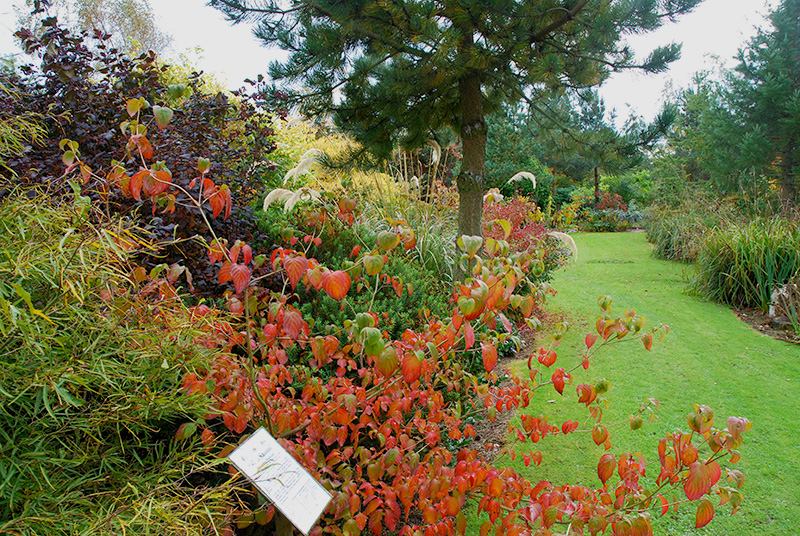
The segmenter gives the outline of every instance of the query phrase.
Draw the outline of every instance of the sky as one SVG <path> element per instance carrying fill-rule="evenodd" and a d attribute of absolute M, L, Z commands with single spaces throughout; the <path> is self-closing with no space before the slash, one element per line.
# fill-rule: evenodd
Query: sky
<path fill-rule="evenodd" d="M 656 46 L 676 42 L 683 43 L 682 58 L 673 63 L 669 71 L 659 75 L 646 75 L 635 72 L 615 73 L 600 90 L 607 107 L 616 111 L 619 125 L 633 113 L 649 121 L 657 114 L 663 104 L 665 92 L 688 86 L 694 73 L 720 66 L 734 67 L 736 53 L 755 32 L 756 27 L 766 25 L 765 17 L 778 0 L 705 0 L 694 12 L 652 33 L 630 37 L 629 42 L 638 56 L 643 58 Z M 261 47 L 246 24 L 231 26 L 218 11 L 207 6 L 204 0 L 149 0 L 160 27 L 173 36 L 172 54 L 185 54 L 202 70 L 212 73 L 230 89 L 242 87 L 244 78 L 255 78 L 259 73 L 266 74 L 268 64 L 282 52 Z M 16 20 L 12 5 L 23 5 L 24 0 L 0 0 L 0 55 L 20 53 L 12 37 Z"/>

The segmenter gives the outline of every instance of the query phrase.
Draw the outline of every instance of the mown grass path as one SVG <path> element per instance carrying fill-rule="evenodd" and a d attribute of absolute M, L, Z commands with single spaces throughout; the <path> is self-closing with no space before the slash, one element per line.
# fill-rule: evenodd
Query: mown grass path
<path fill-rule="evenodd" d="M 580 252 L 577 265 L 559 271 L 553 283 L 559 294 L 550 300 L 550 310 L 563 313 L 573 325 L 559 349 L 559 366 L 573 365 L 583 348 L 583 336 L 592 329 L 598 314 L 597 299 L 602 293 L 612 297 L 615 315 L 633 307 L 652 324 L 667 323 L 673 329 L 667 339 L 646 353 L 640 341 L 605 348 L 588 371 L 578 370 L 572 388 L 567 387 L 563 398 L 550 389 L 539 392 L 527 412 L 547 414 L 555 425 L 572 418 L 584 422 L 588 414 L 577 402 L 574 385 L 607 377 L 613 386 L 606 396 L 612 403 L 603 420 L 608 424 L 626 419 L 647 396 L 661 400 L 657 419 L 633 433 L 626 424 L 612 429 L 612 453 L 643 452 L 649 463 L 647 475 L 652 479 L 658 474 L 657 441 L 668 432 L 687 428 L 686 417 L 695 402 L 715 409 L 715 425 L 723 429 L 727 415 L 744 416 L 755 424 L 747 435 L 738 467 L 746 476 L 744 504 L 736 515 L 730 516 L 730 505 L 719 507 L 712 523 L 703 529 L 694 529 L 695 506 L 684 505 L 677 514 L 672 511 L 654 523 L 656 534 L 773 535 L 800 534 L 800 347 L 765 337 L 740 321 L 730 309 L 684 295 L 684 272 L 692 269 L 688 265 L 652 259 L 644 233 L 574 234 Z M 540 467 L 525 468 L 519 460 L 510 463 L 534 481 L 545 479 L 555 484 L 568 482 L 597 487 L 596 462 L 605 451 L 594 444 L 588 434 L 546 438 L 536 446 L 546 458 Z M 524 362 L 518 364 L 520 375 L 527 373 Z"/>

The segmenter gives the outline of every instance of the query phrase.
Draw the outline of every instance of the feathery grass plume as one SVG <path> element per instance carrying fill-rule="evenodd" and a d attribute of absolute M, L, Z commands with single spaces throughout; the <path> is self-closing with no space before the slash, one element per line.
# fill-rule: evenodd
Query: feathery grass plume
<path fill-rule="evenodd" d="M 442 151 L 441 147 L 438 142 L 432 139 L 428 139 L 427 143 L 432 149 L 432 161 L 435 165 L 439 164 L 441 157 Z"/>
<path fill-rule="evenodd" d="M 485 204 L 490 204 L 498 203 L 502 202 L 505 197 L 503 194 L 501 194 L 498 188 L 492 188 L 484 195 L 483 200 Z"/>
<path fill-rule="evenodd" d="M 320 192 L 308 187 L 302 187 L 295 191 L 278 188 L 271 191 L 266 197 L 263 206 L 264 211 L 274 202 L 278 201 L 284 203 L 284 212 L 288 213 L 292 211 L 296 204 L 302 201 L 318 201 L 320 197 Z"/>
<path fill-rule="evenodd" d="M 525 171 L 521 171 L 512 176 L 507 182 L 507 184 L 510 184 L 524 180 L 530 180 L 534 189 L 537 184 L 535 175 L 529 172 Z"/>
<path fill-rule="evenodd" d="M 578 253 L 578 249 L 576 244 L 573 238 L 569 235 L 565 233 L 557 231 L 551 231 L 546 234 L 558 239 L 565 243 L 568 248 L 572 254 L 572 259 L 573 263 L 577 262 Z"/>
<path fill-rule="evenodd" d="M 288 199 L 293 195 L 293 191 L 281 188 L 276 188 L 269 192 L 264 201 L 262 209 L 266 211 L 270 205 L 274 202 L 279 201 L 285 204 Z"/>
<path fill-rule="evenodd" d="M 300 160 L 296 166 L 288 171 L 284 177 L 283 184 L 287 184 L 292 179 L 297 178 L 305 174 L 309 173 L 312 166 L 319 163 L 321 159 L 325 157 L 325 153 L 320 149 L 316 148 L 308 149 L 301 157 Z"/>

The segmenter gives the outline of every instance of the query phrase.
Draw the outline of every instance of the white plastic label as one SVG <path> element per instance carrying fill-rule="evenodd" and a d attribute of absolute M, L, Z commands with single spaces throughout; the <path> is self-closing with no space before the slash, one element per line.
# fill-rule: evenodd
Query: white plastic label
<path fill-rule="evenodd" d="M 297 529 L 307 536 L 332 499 L 331 494 L 320 484 L 262 427 L 230 454 L 229 459 L 286 517 Z"/>

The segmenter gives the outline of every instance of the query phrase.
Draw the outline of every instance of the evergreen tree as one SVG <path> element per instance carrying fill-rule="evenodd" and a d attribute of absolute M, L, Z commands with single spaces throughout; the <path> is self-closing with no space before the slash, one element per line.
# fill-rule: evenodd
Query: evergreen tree
<path fill-rule="evenodd" d="M 798 173 L 800 169 L 800 0 L 784 0 L 770 16 L 772 28 L 766 30 L 762 29 L 739 54 L 739 63 L 731 80 L 730 105 L 736 116 L 741 118 L 748 132 L 766 141 L 762 150 L 756 152 L 761 170 L 766 175 L 776 175 L 780 183 L 782 200 L 786 203 L 792 203 L 797 195 Z M 770 170 L 777 167 L 777 173 Z"/>
<path fill-rule="evenodd" d="M 464 152 L 459 178 L 459 233 L 477 236 L 481 231 L 482 196 L 485 188 L 486 114 L 504 104 L 525 99 L 535 101 L 540 90 L 559 87 L 584 88 L 599 84 L 613 70 L 638 66 L 648 72 L 661 71 L 680 54 L 678 44 L 658 48 L 645 60 L 638 63 L 622 40 L 623 36 L 651 30 L 697 6 L 699 0 L 295 0 L 209 0 L 233 21 L 257 20 L 256 35 L 268 45 L 276 45 L 290 52 L 288 61 L 271 65 L 272 78 L 296 89 L 295 95 L 308 115 L 332 113 L 336 123 L 377 155 L 387 155 L 398 141 L 405 147 L 421 146 L 434 131 L 448 126 L 460 136 Z"/>

